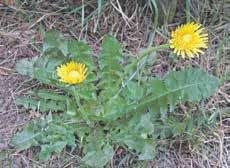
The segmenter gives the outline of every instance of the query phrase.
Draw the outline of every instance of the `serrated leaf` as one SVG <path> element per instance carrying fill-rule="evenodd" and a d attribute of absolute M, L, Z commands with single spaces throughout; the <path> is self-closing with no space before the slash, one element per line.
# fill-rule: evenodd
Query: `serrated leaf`
<path fill-rule="evenodd" d="M 148 142 L 150 143 L 145 143 L 145 144 L 141 152 L 138 156 L 138 159 L 141 160 L 152 160 L 155 156 L 155 147 L 156 145 L 152 142 L 153 143 Z"/>
<path fill-rule="evenodd" d="M 147 143 L 148 143 L 148 141 L 147 137 L 144 137 L 144 139 L 141 135 L 141 132 L 135 132 L 131 130 L 128 130 L 122 129 L 118 132 L 120 133 L 116 133 L 113 138 L 116 142 L 120 144 L 124 144 L 131 150 L 136 150 L 137 153 L 141 153 L 143 150 L 144 145 Z"/>
<path fill-rule="evenodd" d="M 144 89 L 136 82 L 130 81 L 127 85 L 127 86 L 129 92 L 127 96 L 129 96 L 130 99 L 135 100 L 139 100 L 143 97 L 144 93 Z"/>
<path fill-rule="evenodd" d="M 56 133 L 60 132 L 59 135 L 59 136 L 66 135 L 67 134 L 67 130 L 65 126 L 61 124 L 57 124 L 53 123 L 49 125 L 49 127 L 47 131 L 49 132 Z"/>
<path fill-rule="evenodd" d="M 25 107 L 26 109 L 30 109 L 35 110 L 37 108 L 38 102 L 37 101 L 30 98 L 18 98 L 20 99 L 16 99 L 16 103 L 17 105 L 21 105 Z"/>
<path fill-rule="evenodd" d="M 202 70 L 198 69 L 186 69 L 188 70 L 184 70 L 175 72 L 171 72 L 167 74 L 164 80 L 164 84 L 162 81 L 155 81 L 155 83 L 157 83 L 155 90 L 154 89 L 154 84 L 153 87 L 152 94 L 151 92 L 148 96 L 144 96 L 139 104 L 134 107 L 135 106 L 130 106 L 130 109 L 128 111 L 132 109 L 136 109 L 136 110 L 140 109 L 145 108 L 150 105 L 154 106 L 159 109 L 163 113 L 165 113 L 168 108 L 168 104 L 169 105 L 173 107 L 179 102 L 192 101 L 198 101 L 202 99 L 206 98 L 211 95 L 215 92 L 219 85 L 219 80 L 213 76 Z"/>
<path fill-rule="evenodd" d="M 38 109 L 42 112 L 57 111 L 65 111 L 66 109 L 66 105 L 64 101 L 59 101 L 47 100 L 43 99 L 37 100 L 30 97 L 26 97 L 28 98 L 21 98 L 16 100 L 17 105 L 23 105 L 25 108 L 34 110 Z"/>
<path fill-rule="evenodd" d="M 32 129 L 28 127 L 29 128 L 24 129 L 23 131 L 16 134 L 13 138 L 11 143 L 20 150 L 24 150 L 30 148 L 30 147 L 38 144 L 38 142 L 34 139 L 41 133 L 35 133 Z"/>
<path fill-rule="evenodd" d="M 107 162 L 112 159 L 113 155 L 114 155 L 114 151 L 112 146 L 108 144 L 106 144 L 103 148 L 102 150 L 92 151 L 89 152 L 83 157 L 82 161 L 86 163 L 88 165 L 96 168 L 100 168 L 106 165 Z"/>
<path fill-rule="evenodd" d="M 67 145 L 71 147 L 72 149 L 76 147 L 75 139 L 74 132 L 72 130 L 68 130 L 68 134 L 66 135 L 66 139 Z"/>
<path fill-rule="evenodd" d="M 51 155 L 57 153 L 55 154 L 59 154 L 65 147 L 67 145 L 73 148 L 76 146 L 75 141 L 74 129 L 73 129 L 72 125 L 63 124 L 65 123 L 63 122 L 67 119 L 65 115 L 52 116 L 50 112 L 48 115 L 41 115 L 40 119 L 36 119 L 30 122 L 27 126 L 23 131 L 18 133 L 13 137 L 12 144 L 16 147 L 21 150 L 23 149 L 27 149 L 30 147 L 39 145 L 41 148 L 41 150 L 39 154 L 39 159 L 44 160 L 48 160 Z"/>
<path fill-rule="evenodd" d="M 44 160 L 45 161 L 49 159 L 52 153 L 53 152 L 52 147 L 51 145 L 41 145 L 41 151 L 39 153 L 39 158 L 40 160 Z"/>
<path fill-rule="evenodd" d="M 62 64 L 65 60 L 65 59 L 60 52 L 57 52 L 57 54 L 55 49 L 53 52 L 51 51 L 45 55 L 43 55 L 36 60 L 34 64 L 34 70 L 33 77 L 42 82 L 48 84 L 52 84 L 54 80 L 55 82 L 53 83 L 57 83 L 58 78 L 56 73 L 56 69 L 58 65 Z"/>
<path fill-rule="evenodd" d="M 64 54 L 62 55 L 67 56 L 68 52 L 67 42 L 65 41 L 63 36 L 59 31 L 55 30 L 51 30 L 49 31 L 45 34 L 43 48 L 43 52 L 46 52 L 50 50 L 51 49 L 59 50 Z"/>
<path fill-rule="evenodd" d="M 101 54 L 99 59 L 99 63 L 100 69 L 103 69 L 108 66 L 111 70 L 113 69 L 114 71 L 114 67 L 112 66 L 117 66 L 122 57 L 121 52 L 121 46 L 120 44 L 114 37 L 110 36 L 105 36 L 102 42 L 101 50 Z"/>
<path fill-rule="evenodd" d="M 47 123 L 51 123 L 53 120 L 52 112 L 50 111 L 46 117 L 46 121 Z"/>
<path fill-rule="evenodd" d="M 55 152 L 55 153 L 60 154 L 67 144 L 67 142 L 65 141 L 58 141 L 56 142 L 52 145 L 53 149 Z"/>
<path fill-rule="evenodd" d="M 66 102 L 67 106 L 67 112 L 65 112 L 69 115 L 73 116 L 77 114 L 77 111 L 76 102 L 73 101 L 69 99 L 66 99 L 67 104 Z"/>
<path fill-rule="evenodd" d="M 90 100 L 90 101 L 84 103 L 84 105 L 82 107 L 87 114 L 89 118 L 90 116 L 90 120 L 98 120 L 98 118 L 102 118 L 101 117 L 104 112 L 104 109 L 101 104 L 98 104 L 100 103 L 96 100 L 92 101 L 94 100 Z"/>
<path fill-rule="evenodd" d="M 36 96 L 37 96 L 43 99 L 47 99 L 61 101 L 66 101 L 67 97 L 68 96 L 62 95 L 61 95 L 51 90 L 39 89 L 41 90 L 33 90 L 31 95 Z"/>
<path fill-rule="evenodd" d="M 149 113 L 145 113 L 141 115 L 137 118 L 139 118 L 139 122 L 134 125 L 133 123 L 133 125 L 135 130 L 139 130 L 142 134 L 146 133 L 144 134 L 149 134 L 149 135 L 153 133 L 154 129 L 154 125 L 151 119 L 151 114 Z"/>
<path fill-rule="evenodd" d="M 206 98 L 212 95 L 216 90 L 219 85 L 219 80 L 215 77 L 200 69 L 194 69 L 190 68 L 192 69 L 181 70 L 183 71 L 172 72 L 168 73 L 165 78 L 165 82 L 166 86 L 168 89 L 173 91 L 180 90 L 180 96 L 181 100 L 186 99 L 186 101 L 198 101 L 201 99 Z"/>
<path fill-rule="evenodd" d="M 122 80 L 121 77 L 124 72 L 124 69 L 121 64 L 122 58 L 123 58 L 121 52 L 122 49 L 120 44 L 114 37 L 110 36 L 106 36 L 102 41 L 101 52 L 99 59 L 99 65 L 100 69 L 98 73 L 99 79 L 98 87 L 103 90 L 101 93 L 105 93 L 107 95 L 104 97 L 110 97 L 116 93 Z"/>
<path fill-rule="evenodd" d="M 53 49 L 51 50 L 47 53 L 46 53 L 37 59 L 34 65 L 36 69 L 37 68 L 43 69 L 45 68 L 47 72 L 51 72 L 55 71 L 57 65 L 59 65 L 65 61 L 67 59 L 65 58 L 64 58 L 61 52 L 57 50 Z"/>
<path fill-rule="evenodd" d="M 82 98 L 88 101 L 91 101 L 96 99 L 96 94 L 95 96 L 96 89 L 95 85 L 91 83 L 87 83 L 89 84 L 84 84 L 80 87 L 79 88 L 78 93 L 80 97 L 81 98 Z"/>
<path fill-rule="evenodd" d="M 19 74 L 23 75 L 27 75 L 31 77 L 33 76 L 33 67 L 35 60 L 36 62 L 37 57 L 33 57 L 35 58 L 29 59 L 27 58 L 19 60 L 16 65 L 16 70 Z"/>
<path fill-rule="evenodd" d="M 111 99 L 106 103 L 104 107 L 105 113 L 103 117 L 106 119 L 111 120 L 115 120 L 119 117 L 123 115 L 126 110 L 125 111 L 126 107 L 125 100 L 121 97 L 116 97 Z"/>
<path fill-rule="evenodd" d="M 168 123 L 171 123 L 169 127 L 171 127 L 171 130 L 174 137 L 179 136 L 177 135 L 182 135 L 186 130 L 186 123 L 187 125 L 186 121 L 182 121 L 172 120 L 173 121 L 168 121 Z"/>
<path fill-rule="evenodd" d="M 48 73 L 45 69 L 37 68 L 35 68 L 34 71 L 33 75 L 35 79 L 36 79 L 41 82 L 45 84 L 50 84 L 52 83 L 51 78 L 52 78 L 52 74 Z"/>
<path fill-rule="evenodd" d="M 85 64 L 88 70 L 89 73 L 90 71 L 90 74 L 93 69 L 94 69 L 94 65 L 92 57 L 92 52 L 90 47 L 85 43 L 81 41 L 75 41 L 73 40 L 68 42 L 68 48 L 69 52 L 71 55 L 70 57 L 74 60 L 78 62 L 83 63 Z"/>

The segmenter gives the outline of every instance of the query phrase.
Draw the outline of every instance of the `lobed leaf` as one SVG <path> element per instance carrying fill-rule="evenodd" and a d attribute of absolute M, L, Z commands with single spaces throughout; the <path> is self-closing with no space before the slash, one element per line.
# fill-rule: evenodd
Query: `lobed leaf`
<path fill-rule="evenodd" d="M 60 154 L 63 149 L 67 146 L 69 146 L 73 148 L 76 146 L 75 142 L 75 138 L 73 128 L 71 125 L 68 125 L 64 124 L 65 118 L 65 116 L 58 116 L 52 117 L 51 113 L 45 116 L 41 116 L 40 119 L 36 119 L 32 121 L 28 124 L 27 125 L 22 132 L 18 132 L 13 138 L 11 142 L 11 144 L 21 150 L 27 149 L 33 146 L 40 146 L 41 150 L 39 154 L 39 159 L 44 160 L 48 160 L 52 153 Z"/>
<path fill-rule="evenodd" d="M 94 64 L 92 56 L 92 51 L 90 47 L 84 42 L 80 41 L 76 41 L 72 40 L 73 41 L 68 41 L 68 50 L 70 54 L 70 58 L 75 61 L 85 64 L 87 68 L 89 73 L 94 69 Z"/>
<path fill-rule="evenodd" d="M 19 149 L 20 150 L 24 150 L 36 145 L 38 145 L 38 142 L 34 139 L 41 133 L 36 132 L 32 129 L 29 127 L 25 129 L 21 132 L 18 132 L 13 138 L 11 142 L 12 144 L 13 145 Z"/>
<path fill-rule="evenodd" d="M 56 51 L 60 50 L 64 56 L 67 56 L 68 52 L 67 41 L 66 42 L 63 36 L 59 31 L 55 30 L 51 30 L 49 31 L 45 34 L 43 48 L 43 52 L 48 52 L 50 50 L 55 49 Z"/>
<path fill-rule="evenodd" d="M 38 109 L 42 112 L 57 111 L 65 111 L 66 109 L 66 105 L 64 101 L 56 101 L 52 100 L 38 99 L 38 100 L 34 98 L 28 97 L 24 98 L 21 98 L 16 100 L 17 105 L 21 105 L 28 109 L 30 109 L 34 110 Z"/>
<path fill-rule="evenodd" d="M 208 97 L 212 95 L 217 89 L 219 85 L 219 80 L 215 77 L 202 70 L 198 69 L 187 69 L 182 71 L 172 72 L 169 73 L 165 76 L 164 81 L 156 80 L 151 81 L 153 85 L 149 95 L 143 97 L 139 104 L 134 107 L 131 105 L 129 111 L 134 109 L 139 110 L 145 108 L 149 106 L 153 108 L 153 111 L 161 111 L 161 113 L 165 113 L 168 109 L 168 104 L 173 109 L 177 103 L 181 102 L 190 101 L 194 102 L 199 101 Z"/>
<path fill-rule="evenodd" d="M 47 99 L 59 101 L 66 101 L 66 98 L 69 96 L 59 94 L 51 90 L 40 89 L 38 90 L 33 90 L 31 93 L 31 95 L 36 96 L 43 99 Z"/>
<path fill-rule="evenodd" d="M 132 81 L 130 81 L 129 83 L 128 81 L 127 88 L 129 92 L 128 91 L 127 95 L 131 100 L 139 100 L 143 97 L 144 93 L 144 90 L 142 86 L 136 82 Z"/>
<path fill-rule="evenodd" d="M 86 163 L 88 165 L 96 168 L 100 168 L 104 166 L 109 160 L 111 160 L 114 154 L 114 151 L 112 146 L 108 144 L 107 144 L 102 148 L 104 149 L 100 149 L 93 151 L 88 152 L 83 158 L 82 161 Z"/>
<path fill-rule="evenodd" d="M 121 82 L 121 77 L 123 73 L 124 69 L 121 64 L 122 57 L 121 50 L 122 49 L 120 44 L 114 37 L 110 36 L 106 36 L 103 40 L 102 42 L 101 49 L 101 53 L 99 59 L 99 68 L 100 66 L 99 75 L 99 82 L 98 87 L 103 90 L 101 93 L 105 97 L 111 96 L 115 94 L 116 93 Z"/>
<path fill-rule="evenodd" d="M 36 61 L 37 57 L 33 57 L 35 58 L 29 59 L 27 58 L 19 60 L 16 65 L 16 70 L 19 74 L 24 75 L 26 75 L 32 77 L 34 72 L 33 69 L 34 62 Z"/>

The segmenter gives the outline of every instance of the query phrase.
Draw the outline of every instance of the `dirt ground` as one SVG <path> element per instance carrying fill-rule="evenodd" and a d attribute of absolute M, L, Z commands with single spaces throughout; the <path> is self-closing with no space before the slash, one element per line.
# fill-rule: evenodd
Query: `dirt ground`
<path fill-rule="evenodd" d="M 6 33 L 0 32 L 0 61 L 1 59 L 0 68 L 0 99 L 1 103 L 0 110 L 0 150 L 11 150 L 10 142 L 11 138 L 17 130 L 21 128 L 25 123 L 29 121 L 31 117 L 30 114 L 26 113 L 24 109 L 18 108 L 15 103 L 15 99 L 20 95 L 21 95 L 34 85 L 35 82 L 30 82 L 31 80 L 15 73 L 15 64 L 19 59 L 28 57 L 32 57 L 38 54 L 37 52 L 31 50 L 28 46 L 29 37 L 31 37 L 31 34 L 26 35 L 24 31 L 19 28 L 12 32 Z M 2 158 L 3 156 L 2 160 L 5 156 L 3 154 Z"/>
<path fill-rule="evenodd" d="M 40 84 L 28 78 L 17 74 L 15 71 L 15 65 L 17 61 L 23 58 L 30 58 L 35 56 L 39 56 L 39 48 L 42 44 L 41 31 L 53 28 L 59 29 L 64 33 L 66 38 L 74 38 L 76 39 L 85 38 L 93 49 L 95 56 L 98 56 L 99 51 L 98 47 L 104 34 L 112 32 L 125 47 L 125 52 L 135 54 L 148 44 L 155 45 L 159 44 L 167 40 L 166 38 L 169 34 L 169 30 L 179 24 L 178 17 L 186 17 L 178 12 L 174 22 L 157 29 L 152 39 L 149 36 L 153 35 L 153 22 L 150 10 L 137 11 L 135 6 L 130 2 L 130 9 L 122 13 L 108 6 L 98 22 L 98 30 L 94 33 L 95 23 L 98 17 L 93 17 L 87 21 L 83 28 L 81 25 L 81 19 L 78 15 L 66 12 L 58 13 L 61 9 L 57 3 L 50 4 L 50 2 L 46 1 L 33 7 L 29 4 L 21 4 L 21 6 L 12 6 L 0 5 L 0 161 L 3 167 L 11 166 L 16 168 L 21 167 L 53 167 L 72 167 L 76 166 L 77 159 L 65 150 L 60 158 L 52 158 L 48 164 L 37 161 L 33 159 L 33 151 L 37 150 L 36 148 L 28 151 L 20 152 L 16 151 L 10 144 L 11 137 L 26 124 L 31 119 L 35 117 L 33 112 L 27 111 L 21 107 L 17 107 L 15 101 L 21 95 L 26 94 L 28 90 Z M 205 164 L 209 167 L 226 167 L 230 166 L 230 117 L 229 113 L 230 109 L 230 84 L 227 80 L 212 98 L 209 99 L 205 107 L 208 112 L 215 110 L 220 113 L 217 130 L 213 133 L 209 133 L 203 137 L 205 144 L 209 146 L 204 154 L 198 148 L 191 152 L 172 146 L 172 150 L 168 151 L 158 151 L 158 156 L 156 160 L 145 163 L 143 167 L 204 167 Z M 230 14 L 230 4 L 225 4 L 223 11 L 217 13 L 217 19 L 215 25 L 211 25 L 208 29 L 210 36 L 210 46 L 204 57 L 192 61 L 192 65 L 204 68 L 211 73 L 223 78 L 228 76 L 230 71 L 229 63 L 230 45 L 223 42 L 223 38 L 230 35 L 230 16 L 226 15 L 228 10 Z M 179 59 L 176 64 L 171 62 L 167 55 L 160 53 L 156 62 L 152 68 L 152 72 L 162 77 L 166 71 L 170 69 L 176 69 L 181 66 L 185 66 L 191 61 L 183 61 Z M 123 167 L 129 167 L 129 163 L 133 162 L 133 158 L 128 156 Z M 64 161 L 66 156 L 73 157 L 71 164 L 65 164 Z M 73 1 L 75 3 L 66 5 L 78 5 L 79 1 Z M 220 42 L 224 43 L 222 49 L 220 47 Z M 207 18 L 208 26 L 211 22 Z"/>

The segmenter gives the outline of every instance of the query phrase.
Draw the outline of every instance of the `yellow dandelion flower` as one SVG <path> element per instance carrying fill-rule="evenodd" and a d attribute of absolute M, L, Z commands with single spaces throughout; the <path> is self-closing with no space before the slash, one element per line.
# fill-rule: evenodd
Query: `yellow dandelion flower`
<path fill-rule="evenodd" d="M 76 84 L 80 83 L 85 80 L 86 76 L 87 67 L 86 69 L 85 64 L 78 63 L 73 61 L 69 61 L 71 62 L 59 66 L 58 68 L 57 66 L 57 74 L 60 78 L 60 81 L 69 84 Z"/>
<path fill-rule="evenodd" d="M 174 49 L 174 53 L 183 57 L 183 58 L 186 57 L 192 58 L 196 56 L 198 57 L 200 52 L 201 53 L 203 54 L 202 48 L 207 48 L 208 36 L 208 34 L 204 32 L 204 27 L 203 29 L 202 25 L 192 22 L 179 26 L 176 30 L 171 33 L 171 38 L 169 42 L 170 44 L 170 48 Z"/>

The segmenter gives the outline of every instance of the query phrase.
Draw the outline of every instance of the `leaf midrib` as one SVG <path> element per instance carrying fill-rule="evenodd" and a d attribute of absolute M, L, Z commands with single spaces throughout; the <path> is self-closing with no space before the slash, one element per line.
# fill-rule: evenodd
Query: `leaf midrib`
<path fill-rule="evenodd" d="M 17 145 L 22 145 L 27 142 L 34 139 L 35 138 L 41 134 L 42 133 L 37 133 L 24 139 L 18 142 L 17 140 L 18 143 L 14 144 Z"/>
<path fill-rule="evenodd" d="M 143 106 L 144 106 L 149 103 L 158 99 L 167 95 L 171 93 L 176 92 L 180 90 L 195 86 L 196 85 L 206 84 L 204 83 L 206 82 L 198 82 L 198 83 L 186 85 L 182 87 L 179 87 L 179 88 L 168 91 L 163 94 L 156 97 L 154 96 L 150 96 L 150 98 L 146 98 L 148 99 L 142 102 L 137 105 L 136 109 L 141 108 Z M 144 99 L 147 97 L 142 98 Z M 128 109 L 131 110 L 133 109 Z"/>

